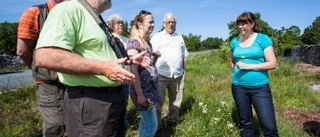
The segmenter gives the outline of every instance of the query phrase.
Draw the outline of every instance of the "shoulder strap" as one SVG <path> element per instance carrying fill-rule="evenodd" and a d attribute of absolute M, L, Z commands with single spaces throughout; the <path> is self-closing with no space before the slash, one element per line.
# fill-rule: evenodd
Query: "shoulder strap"
<path fill-rule="evenodd" d="M 38 24 L 39 32 L 40 32 L 46 19 L 49 12 L 49 7 L 48 9 L 47 3 L 43 4 L 37 5 L 34 5 L 38 7 L 40 12 L 38 18 L 38 22 L 39 26 Z"/>
<path fill-rule="evenodd" d="M 97 14 L 93 9 L 89 3 L 85 0 L 78 0 L 78 2 L 82 4 L 92 16 L 98 24 L 100 27 L 105 33 L 108 39 L 109 43 L 113 50 L 116 54 L 118 58 L 122 58 L 127 57 L 125 58 L 129 59 L 129 56 L 128 56 L 126 51 L 122 43 L 119 39 L 119 38 L 113 36 L 110 30 L 104 21 L 101 15 L 99 14 L 98 16 Z"/>

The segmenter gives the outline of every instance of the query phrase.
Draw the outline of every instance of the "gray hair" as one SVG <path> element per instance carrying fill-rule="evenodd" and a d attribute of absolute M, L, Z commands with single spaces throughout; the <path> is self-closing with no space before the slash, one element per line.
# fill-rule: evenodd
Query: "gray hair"
<path fill-rule="evenodd" d="M 123 22 L 123 20 L 120 16 L 119 14 L 113 14 L 109 16 L 106 21 L 108 27 L 112 29 L 113 26 L 115 22 L 119 21 Z"/>
<path fill-rule="evenodd" d="M 177 22 L 177 20 L 176 16 L 172 13 L 169 13 L 165 14 L 165 15 L 163 19 L 163 21 L 164 23 L 167 19 L 172 18 L 174 18 Z"/>

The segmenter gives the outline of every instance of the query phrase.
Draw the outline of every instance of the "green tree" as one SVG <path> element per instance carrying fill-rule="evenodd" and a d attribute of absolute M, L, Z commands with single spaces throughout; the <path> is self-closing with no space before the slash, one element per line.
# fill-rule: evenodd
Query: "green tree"
<path fill-rule="evenodd" d="M 313 25 L 311 25 L 305 29 L 303 35 L 302 33 L 301 39 L 304 44 L 320 44 L 320 16 L 318 16 L 312 24 Z"/>
<path fill-rule="evenodd" d="M 290 55 L 291 52 L 293 47 L 296 46 L 301 45 L 300 35 L 301 31 L 298 26 L 292 26 L 288 28 L 287 29 L 283 27 L 282 27 L 278 37 L 277 38 L 277 43 L 276 43 L 278 46 L 279 47 L 276 52 L 280 55 L 286 55 L 284 56 Z"/>
<path fill-rule="evenodd" d="M 14 23 L 4 22 L 5 23 L 0 23 L 0 54 L 8 54 L 12 55 L 15 54 L 17 41 L 17 33 L 18 23 Z"/>
<path fill-rule="evenodd" d="M 203 41 L 202 42 L 202 48 L 205 49 L 216 49 L 220 48 L 221 43 L 222 45 L 223 39 L 221 38 L 217 38 L 209 37 Z"/>
<path fill-rule="evenodd" d="M 130 33 L 129 24 L 126 20 L 123 25 L 123 30 L 122 35 L 126 37 L 129 37 L 130 35 Z"/>
<path fill-rule="evenodd" d="M 184 39 L 186 46 L 189 52 L 190 51 L 198 51 L 200 49 L 201 45 L 201 41 L 200 38 L 201 40 L 201 35 L 197 36 L 199 35 L 194 35 L 190 33 L 187 35 L 189 36 L 183 35 L 182 36 Z"/>

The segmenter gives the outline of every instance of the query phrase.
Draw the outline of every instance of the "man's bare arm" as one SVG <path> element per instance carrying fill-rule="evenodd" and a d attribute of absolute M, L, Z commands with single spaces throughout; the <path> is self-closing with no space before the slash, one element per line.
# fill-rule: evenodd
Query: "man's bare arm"
<path fill-rule="evenodd" d="M 49 69 L 55 71 L 69 74 L 82 75 L 103 75 L 112 80 L 123 84 L 132 83 L 135 77 L 132 73 L 122 68 L 119 64 L 124 64 L 128 62 L 127 58 L 118 59 L 111 61 L 106 62 L 97 60 L 87 59 L 63 49 L 59 48 L 49 47 L 47 48 L 40 48 L 35 51 L 35 57 L 36 61 L 35 62 L 37 66 Z M 150 59 L 145 56 L 146 52 L 144 52 L 132 57 L 133 61 L 132 62 L 137 65 L 143 65 L 150 64 Z"/>
<path fill-rule="evenodd" d="M 40 48 L 35 51 L 36 65 L 40 67 L 46 68 L 55 71 L 69 74 L 82 75 L 103 75 L 114 81 L 121 83 L 131 83 L 134 79 L 134 75 L 128 71 L 122 68 L 119 64 L 123 63 L 126 59 L 119 59 L 112 61 L 107 62 L 96 60 L 87 59 L 75 54 L 70 52 L 70 51 L 58 48 Z"/>
<path fill-rule="evenodd" d="M 33 58 L 33 54 L 35 46 L 37 41 L 33 40 L 22 39 L 18 38 L 17 41 L 17 49 L 16 53 L 24 62 L 30 69 L 31 67 L 31 66 Z"/>

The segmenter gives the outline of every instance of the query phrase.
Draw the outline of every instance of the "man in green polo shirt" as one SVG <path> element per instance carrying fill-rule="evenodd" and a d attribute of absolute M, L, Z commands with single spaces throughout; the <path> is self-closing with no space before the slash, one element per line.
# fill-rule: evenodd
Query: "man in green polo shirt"
<path fill-rule="evenodd" d="M 98 15 L 111 7 L 111 0 L 81 0 L 88 3 L 96 15 L 92 15 L 80 2 L 80 0 L 76 1 L 68 1 L 55 7 L 51 11 L 44 25 L 39 37 L 35 53 L 37 66 L 49 69 L 58 72 L 59 80 L 67 87 L 65 94 L 63 107 L 64 119 L 68 136 L 72 137 L 91 136 L 124 136 L 124 121 L 125 103 L 121 91 L 121 84 L 131 84 L 134 80 L 134 75 L 122 67 L 124 63 L 132 63 L 145 66 L 150 64 L 150 58 L 146 57 L 144 52 L 129 59 L 125 58 L 117 59 L 116 55 L 109 43 L 108 38 L 104 31 L 93 17 Z"/>

